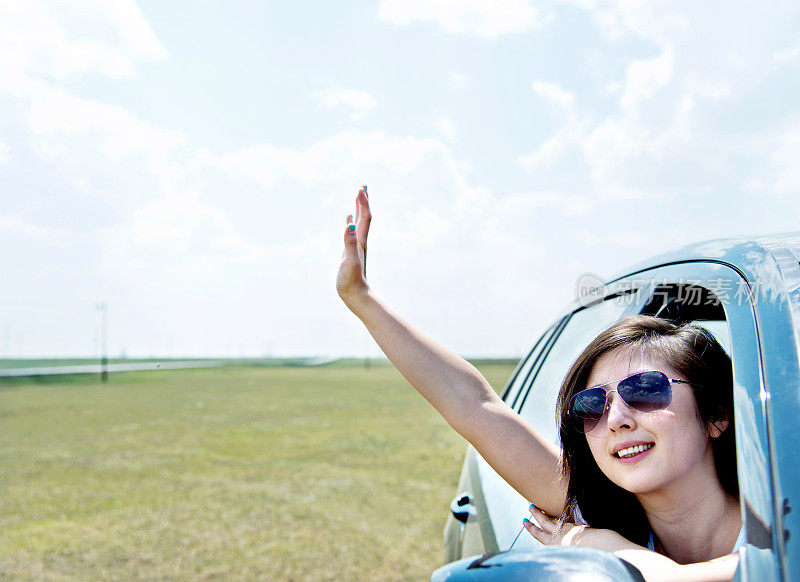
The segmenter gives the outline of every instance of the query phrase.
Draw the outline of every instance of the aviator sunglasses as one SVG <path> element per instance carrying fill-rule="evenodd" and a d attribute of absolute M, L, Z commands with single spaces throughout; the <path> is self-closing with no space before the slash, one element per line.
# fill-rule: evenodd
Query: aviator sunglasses
<path fill-rule="evenodd" d="M 629 376 L 618 382 L 615 390 L 607 390 L 614 382 L 589 388 L 576 393 L 570 401 L 568 416 L 574 428 L 583 433 L 588 433 L 598 424 L 608 408 L 608 393 L 615 392 L 629 406 L 638 411 L 647 413 L 667 408 L 672 401 L 672 394 L 671 383 L 693 384 L 689 381 L 669 378 L 661 371 L 644 371 Z"/>

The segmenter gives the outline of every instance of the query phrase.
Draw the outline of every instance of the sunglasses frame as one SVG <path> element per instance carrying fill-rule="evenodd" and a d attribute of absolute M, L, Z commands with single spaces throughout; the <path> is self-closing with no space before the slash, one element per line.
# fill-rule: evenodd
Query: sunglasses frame
<path fill-rule="evenodd" d="M 666 409 L 672 403 L 672 383 L 695 384 L 692 382 L 685 380 L 670 378 L 663 371 L 657 370 L 644 370 L 630 375 L 619 380 L 613 381 L 604 384 L 586 388 L 576 393 L 571 397 L 568 409 L 568 415 L 575 430 L 585 434 L 591 432 L 598 425 L 609 409 L 609 402 L 608 395 L 612 392 L 616 393 L 628 407 L 640 413 L 646 414 Z M 618 391 L 619 385 L 623 382 L 631 378 L 648 373 L 657 373 L 667 380 L 669 391 L 669 401 L 662 407 L 647 411 L 641 410 L 627 401 Z M 581 394 L 590 390 L 602 389 L 611 385 L 616 385 L 616 388 L 612 390 L 605 390 L 605 400 L 603 406 L 603 411 L 595 423 L 587 430 L 581 430 L 578 426 L 583 425 L 585 429 L 586 418 L 581 418 L 574 412 L 574 403 L 576 398 Z"/>

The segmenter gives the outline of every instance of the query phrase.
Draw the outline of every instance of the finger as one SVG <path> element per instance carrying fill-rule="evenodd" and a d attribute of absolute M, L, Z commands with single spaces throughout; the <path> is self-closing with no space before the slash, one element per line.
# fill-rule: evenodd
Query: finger
<path fill-rule="evenodd" d="M 359 192 L 356 199 L 357 211 L 357 230 L 359 241 L 366 246 L 366 241 L 372 216 L 366 191 L 366 185 Z"/>
<path fill-rule="evenodd" d="M 348 214 L 347 219 L 347 223 L 344 234 L 345 252 L 349 250 L 355 251 L 357 242 L 356 227 L 353 221 L 353 216 Z"/>
<path fill-rule="evenodd" d="M 356 219 L 355 221 L 357 225 L 361 221 L 364 203 L 365 201 L 367 205 L 368 210 L 368 202 L 366 202 L 368 200 L 367 187 L 365 185 L 360 188 L 356 198 Z"/>
<path fill-rule="evenodd" d="M 533 537 L 538 541 L 544 544 L 549 544 L 551 536 L 545 532 L 540 528 L 533 522 L 526 517 L 523 521 L 523 526 L 529 533 Z"/>
<path fill-rule="evenodd" d="M 551 534 L 557 530 L 556 520 L 538 508 L 531 506 L 529 509 L 533 519 L 539 526 L 543 530 Z"/>

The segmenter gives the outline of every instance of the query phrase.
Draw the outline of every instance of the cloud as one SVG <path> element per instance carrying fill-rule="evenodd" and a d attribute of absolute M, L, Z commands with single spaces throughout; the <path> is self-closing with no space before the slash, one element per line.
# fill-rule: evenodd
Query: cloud
<path fill-rule="evenodd" d="M 566 90 L 554 83 L 539 80 L 531 83 L 531 88 L 538 96 L 559 109 L 564 119 L 560 128 L 550 136 L 534 151 L 518 156 L 517 164 L 527 171 L 532 171 L 541 167 L 546 167 L 554 163 L 569 146 L 579 146 L 586 136 L 587 120 L 579 118 L 575 105 L 575 98 L 573 93 Z"/>
<path fill-rule="evenodd" d="M 378 17 L 379 21 L 400 25 L 407 25 L 415 22 L 434 23 L 447 33 L 462 34 L 470 34 L 492 40 L 506 35 L 525 32 L 542 26 L 539 12 L 532 2 L 525 0 L 383 0 L 378 8 Z"/>
<path fill-rule="evenodd" d="M 645 55 L 623 61 L 622 75 L 599 76 L 594 87 L 583 87 L 578 103 L 557 85 L 540 80 L 531 85 L 536 94 L 561 108 L 565 121 L 531 151 L 521 154 L 517 161 L 527 172 L 557 167 L 562 161 L 570 163 L 577 184 L 589 179 L 594 192 L 603 199 L 704 195 L 725 188 L 735 191 L 771 183 L 770 179 L 755 169 L 763 165 L 765 157 L 754 152 L 752 131 L 733 128 L 758 122 L 764 98 L 759 95 L 780 72 L 780 68 L 792 66 L 796 34 L 790 25 L 775 26 L 775 22 L 791 22 L 797 17 L 797 9 L 786 4 L 758 14 L 739 8 L 726 12 L 726 27 L 720 27 L 714 15 L 685 4 L 636 3 L 598 0 L 570 2 L 590 13 L 605 38 L 600 42 L 615 45 L 622 39 L 645 40 Z M 757 131 L 762 152 L 775 152 L 769 159 L 773 176 L 787 160 L 783 153 L 792 148 L 777 131 Z M 795 109 L 792 100 L 775 96 L 770 114 L 773 124 Z M 611 47 L 603 47 L 604 54 L 611 54 Z"/>
<path fill-rule="evenodd" d="M 650 59 L 633 61 L 627 67 L 623 93 L 619 100 L 620 106 L 623 110 L 636 108 L 643 101 L 653 97 L 657 91 L 666 85 L 674 78 L 674 61 L 672 50 L 667 47 L 657 57 Z"/>
<path fill-rule="evenodd" d="M 377 102 L 374 96 L 367 92 L 353 89 L 330 89 L 312 93 L 312 99 L 321 106 L 328 108 L 345 107 L 351 110 L 350 120 L 354 122 L 362 121 L 368 117 L 376 107 Z"/>
<path fill-rule="evenodd" d="M 531 86 L 534 92 L 542 98 L 551 103 L 565 110 L 571 110 L 575 103 L 574 94 L 553 83 L 542 81 L 532 81 Z"/>
<path fill-rule="evenodd" d="M 227 215 L 217 207 L 200 201 L 190 194 L 180 194 L 162 198 L 141 207 L 134 212 L 129 223 L 106 231 L 103 235 L 105 260 L 108 266 L 113 269 L 115 265 L 124 266 L 124 270 L 136 278 L 139 273 L 179 269 L 178 274 L 201 267 L 204 272 L 212 274 L 220 262 L 251 262 L 263 254 L 264 250 L 244 240 L 236 231 Z"/>
<path fill-rule="evenodd" d="M 67 3 L 47 3 L 34 0 L 28 2 L 0 2 L 0 97 L 14 105 L 5 109 L 5 120 L 27 132 L 29 145 L 35 154 L 61 171 L 65 181 L 78 192 L 102 198 L 121 211 L 136 207 L 140 200 L 160 196 L 159 183 L 180 181 L 174 170 L 188 161 L 179 159 L 186 151 L 186 138 L 178 132 L 156 128 L 138 119 L 123 107 L 79 96 L 66 83 L 76 76 L 89 73 L 111 78 L 129 78 L 135 76 L 140 63 L 165 59 L 168 54 L 134 1 L 79 0 Z"/>
<path fill-rule="evenodd" d="M 227 171 L 233 171 L 249 177 L 266 187 L 272 187 L 280 176 L 288 176 L 303 184 L 311 184 L 326 180 L 350 179 L 376 165 L 382 171 L 404 174 L 411 173 L 427 157 L 450 158 L 449 148 L 438 139 L 391 135 L 381 130 L 363 131 L 354 129 L 344 131 L 326 138 L 304 149 L 283 148 L 269 143 L 237 150 L 220 157 L 220 168 Z"/>
<path fill-rule="evenodd" d="M 120 210 L 136 208 L 142 201 L 162 196 L 170 189 L 183 188 L 198 153 L 189 147 L 187 138 L 181 132 L 157 128 L 139 119 L 124 108 L 99 101 L 78 97 L 62 89 L 43 84 L 33 83 L 20 102 L 23 121 L 29 132 L 32 146 L 38 155 L 62 170 L 74 188 L 83 193 L 102 198 Z"/>
<path fill-rule="evenodd" d="M 115 78 L 129 78 L 136 75 L 138 61 L 157 61 L 167 57 L 167 52 L 143 16 L 134 0 L 108 2 L 101 0 L 79 0 L 75 2 L 52 4 L 31 0 L 23 2 L 0 2 L 0 86 L 32 77 L 62 80 L 77 74 L 96 73 Z"/>
<path fill-rule="evenodd" d="M 569 146 L 580 146 L 586 138 L 586 125 L 578 120 L 575 115 L 571 115 L 559 129 L 551 135 L 534 151 L 518 156 L 517 161 L 518 165 L 529 173 L 541 167 L 547 167 L 555 163 Z"/>

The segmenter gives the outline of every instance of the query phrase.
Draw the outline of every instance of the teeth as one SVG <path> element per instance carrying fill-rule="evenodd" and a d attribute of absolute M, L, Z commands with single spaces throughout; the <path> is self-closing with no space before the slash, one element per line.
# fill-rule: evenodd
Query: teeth
<path fill-rule="evenodd" d="M 624 458 L 632 456 L 642 452 L 649 449 L 654 446 L 653 442 L 645 445 L 637 445 L 620 450 L 615 454 L 620 458 Z"/>

